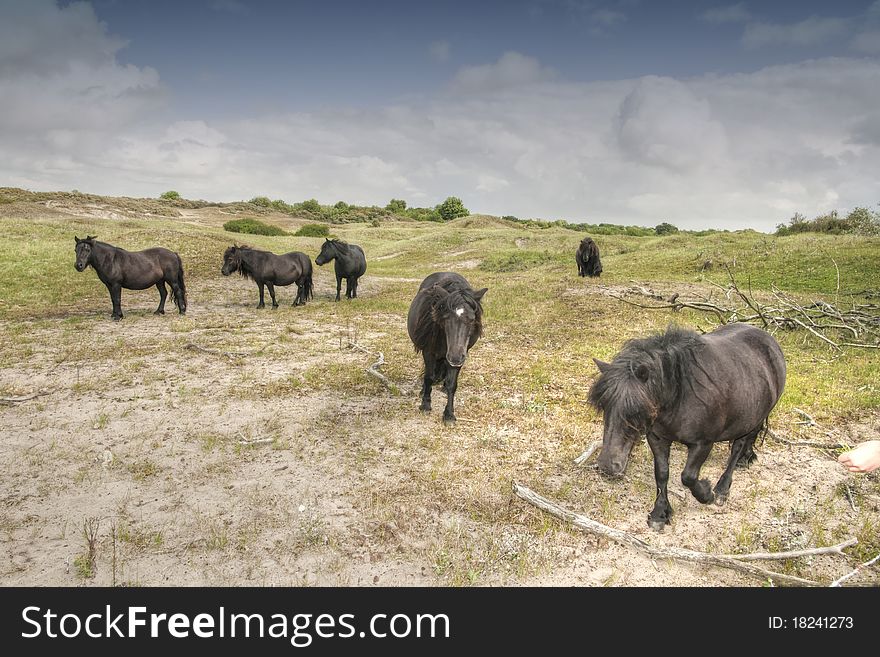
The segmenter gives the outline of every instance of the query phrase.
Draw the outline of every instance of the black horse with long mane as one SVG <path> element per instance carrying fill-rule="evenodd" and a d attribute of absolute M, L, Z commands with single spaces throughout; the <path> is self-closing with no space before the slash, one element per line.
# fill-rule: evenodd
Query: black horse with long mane
<path fill-rule="evenodd" d="M 314 259 L 317 265 L 322 266 L 331 260 L 335 260 L 334 264 L 337 286 L 336 301 L 340 301 L 341 281 L 346 279 L 346 298 L 351 299 L 357 297 L 358 279 L 366 272 L 366 260 L 364 252 L 360 246 L 352 244 L 336 239 L 326 239 L 322 246 L 320 254 Z"/>
<path fill-rule="evenodd" d="M 680 479 L 700 503 L 723 504 L 727 499 L 735 466 L 746 466 L 757 458 L 753 449 L 756 438 L 767 426 L 768 417 L 783 392 L 786 376 L 784 355 L 775 339 L 766 332 L 750 325 L 735 322 L 702 336 L 692 331 L 671 327 L 664 334 L 629 341 L 610 364 L 595 360 L 601 374 L 592 387 L 588 400 L 604 413 L 604 436 L 598 468 L 606 475 L 623 476 L 634 444 L 645 434 L 653 456 L 658 497 L 647 521 L 653 529 L 660 530 L 670 522 L 672 511 L 667 494 L 671 442 L 680 442 L 688 447 L 687 460 Z M 715 442 L 730 442 L 730 455 L 725 469 L 713 490 L 707 480 L 699 478 L 701 469 Z"/>
<path fill-rule="evenodd" d="M 166 283 L 170 286 L 172 300 L 177 306 L 180 314 L 185 314 L 187 305 L 186 291 L 182 261 L 178 254 L 165 248 L 152 248 L 136 252 L 130 252 L 103 242 L 98 241 L 92 235 L 82 239 L 75 236 L 76 270 L 80 272 L 91 266 L 108 289 L 112 305 L 112 319 L 117 321 L 123 318 L 121 307 L 121 289 L 142 290 L 155 285 L 160 293 L 160 303 L 154 314 L 164 314 L 164 307 L 168 293 Z"/>
<path fill-rule="evenodd" d="M 598 247 L 592 238 L 586 237 L 580 243 L 576 252 L 576 261 L 578 268 L 578 274 L 582 277 L 599 277 L 603 271 Z"/>
<path fill-rule="evenodd" d="M 312 296 L 313 290 L 311 261 L 307 255 L 301 252 L 291 252 L 281 255 L 244 246 L 231 246 L 225 250 L 221 272 L 225 277 L 237 271 L 241 276 L 255 281 L 259 288 L 259 303 L 257 308 L 264 308 L 264 287 L 269 289 L 273 308 L 279 307 L 275 296 L 274 285 L 285 286 L 295 283 L 298 289 L 293 306 L 304 305 Z"/>
<path fill-rule="evenodd" d="M 433 384 L 442 382 L 447 396 L 447 402 L 443 416 L 444 424 L 453 424 L 456 420 L 454 409 L 454 398 L 457 388 L 459 372 L 465 361 L 469 349 L 473 347 L 482 334 L 482 311 L 481 300 L 488 288 L 474 291 L 466 279 L 455 273 L 434 273 L 424 279 L 410 307 L 407 320 L 408 332 L 417 352 L 422 352 L 424 363 L 424 375 L 420 410 L 428 413 L 431 409 L 431 394 Z"/>

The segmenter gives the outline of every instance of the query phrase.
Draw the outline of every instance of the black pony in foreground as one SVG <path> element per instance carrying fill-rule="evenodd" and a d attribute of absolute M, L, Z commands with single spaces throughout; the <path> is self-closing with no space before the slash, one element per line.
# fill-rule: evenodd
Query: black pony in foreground
<path fill-rule="evenodd" d="M 576 260 L 579 276 L 599 277 L 602 272 L 602 267 L 600 259 L 598 247 L 592 238 L 586 237 L 581 242 L 576 252 Z"/>
<path fill-rule="evenodd" d="M 308 256 L 300 252 L 292 252 L 280 255 L 243 246 L 231 246 L 225 250 L 221 273 L 226 277 L 236 271 L 244 277 L 254 280 L 259 288 L 259 303 L 257 308 L 264 308 L 264 287 L 268 288 L 272 301 L 273 309 L 278 307 L 274 289 L 275 285 L 284 286 L 296 283 L 298 290 L 293 306 L 304 305 L 312 296 L 312 264 Z"/>
<path fill-rule="evenodd" d="M 481 300 L 488 288 L 474 291 L 466 279 L 455 273 L 434 273 L 424 279 L 415 298 L 410 307 L 407 320 L 408 332 L 417 352 L 421 352 L 424 360 L 424 377 L 420 410 L 427 412 L 431 410 L 431 390 L 433 384 L 443 382 L 443 388 L 447 395 L 447 402 L 443 417 L 445 425 L 455 423 L 454 400 L 460 370 L 464 363 L 468 352 L 482 334 L 482 311 Z"/>
<path fill-rule="evenodd" d="M 364 252 L 360 246 L 348 243 L 335 239 L 326 239 L 315 261 L 320 267 L 328 262 L 335 259 L 335 271 L 337 286 L 336 301 L 340 300 L 341 283 L 344 278 L 346 281 L 346 298 L 351 299 L 357 297 L 358 279 L 366 272 L 366 260 Z"/>
<path fill-rule="evenodd" d="M 746 466 L 756 458 L 753 448 L 756 438 L 767 425 L 768 416 L 783 392 L 786 376 L 784 356 L 776 340 L 766 332 L 747 324 L 734 323 L 702 336 L 690 330 L 671 328 L 664 334 L 629 341 L 610 364 L 595 360 L 601 374 L 591 389 L 589 399 L 604 415 L 604 437 L 598 468 L 609 476 L 621 476 L 625 472 L 631 451 L 642 435 L 646 435 L 653 455 L 657 494 L 655 505 L 648 519 L 649 526 L 659 531 L 669 522 L 672 512 L 667 495 L 670 443 L 679 442 L 688 446 L 687 460 L 680 479 L 700 503 L 723 504 L 727 499 L 735 465 Z M 713 490 L 708 480 L 699 478 L 701 469 L 715 442 L 730 442 L 730 455 L 725 469 Z"/>
<path fill-rule="evenodd" d="M 180 314 L 184 314 L 187 306 L 186 292 L 182 262 L 178 254 L 163 248 L 152 248 L 136 252 L 132 252 L 98 241 L 92 235 L 82 239 L 75 236 L 76 269 L 80 272 L 91 266 L 108 289 L 113 307 L 112 318 L 117 321 L 123 318 L 121 307 L 121 289 L 141 290 L 156 285 L 160 295 L 160 302 L 155 314 L 164 314 L 164 308 L 167 295 L 166 282 L 171 288 L 172 301 L 177 305 Z"/>

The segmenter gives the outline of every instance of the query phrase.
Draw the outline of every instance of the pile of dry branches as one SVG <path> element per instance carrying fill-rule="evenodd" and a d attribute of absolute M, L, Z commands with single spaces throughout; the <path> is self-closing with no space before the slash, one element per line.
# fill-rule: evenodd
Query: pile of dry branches
<path fill-rule="evenodd" d="M 805 330 L 837 350 L 847 347 L 880 349 L 880 303 L 856 300 L 872 298 L 868 291 L 849 295 L 849 302 L 841 303 L 839 269 L 833 303 L 824 300 L 800 301 L 774 286 L 770 287 L 772 300 L 762 304 L 752 293 L 750 284 L 747 292 L 741 289 L 729 267 L 726 268 L 730 282 L 726 287 L 712 283 L 722 292 L 706 297 L 690 294 L 685 298 L 677 292 L 668 298 L 642 286 L 629 287 L 624 294 L 609 295 L 628 304 L 647 309 L 672 309 L 676 311 L 686 308 L 714 315 L 721 324 L 744 322 L 760 324 L 771 333 L 777 330 Z M 644 304 L 627 299 L 625 295 L 644 296 L 663 303 Z"/>

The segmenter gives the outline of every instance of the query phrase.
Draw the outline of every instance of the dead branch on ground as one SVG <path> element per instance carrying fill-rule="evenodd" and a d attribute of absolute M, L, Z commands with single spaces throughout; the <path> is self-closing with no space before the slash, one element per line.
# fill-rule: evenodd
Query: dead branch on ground
<path fill-rule="evenodd" d="M 655 547 L 628 533 L 602 524 L 585 516 L 569 511 L 529 489 L 514 482 L 512 491 L 520 498 L 536 506 L 584 531 L 599 535 L 642 552 L 654 558 L 674 559 L 730 569 L 766 580 L 802 586 L 820 586 L 819 582 L 768 570 L 744 562 L 741 554 L 735 558 L 724 555 L 717 555 L 684 549 L 667 547 Z"/>
<path fill-rule="evenodd" d="M 830 587 L 840 587 L 844 581 L 854 576 L 865 568 L 869 567 L 880 560 L 880 553 L 870 560 L 856 567 L 854 570 L 839 578 L 830 584 Z"/>
<path fill-rule="evenodd" d="M 265 351 L 272 342 L 268 343 L 256 351 L 250 352 L 241 352 L 225 351 L 217 349 L 203 347 L 194 343 L 190 342 L 185 345 L 185 349 L 196 351 L 207 354 L 219 356 L 234 360 L 238 360 L 259 355 Z"/>
<path fill-rule="evenodd" d="M 752 292 L 750 282 L 746 291 L 741 288 L 731 268 L 725 265 L 729 281 L 727 287 L 712 283 L 724 292 L 722 299 L 708 298 L 685 298 L 681 293 L 675 293 L 667 298 L 643 286 L 634 285 L 619 293 L 610 293 L 609 296 L 636 307 L 655 310 L 670 309 L 677 312 L 685 308 L 714 315 L 720 324 L 739 322 L 759 324 L 769 331 L 782 330 L 788 331 L 801 330 L 806 331 L 839 352 L 845 347 L 880 349 L 880 304 L 858 302 L 858 296 L 871 297 L 868 290 L 850 294 L 850 301 L 845 304 L 841 301 L 839 268 L 834 262 L 838 277 L 833 303 L 816 298 L 808 302 L 800 301 L 771 284 L 772 302 L 761 303 Z M 627 296 L 641 296 L 653 301 L 666 301 L 663 303 L 637 302 Z M 739 298 L 739 305 L 732 302 Z"/>
<path fill-rule="evenodd" d="M 28 395 L 13 397 L 0 397 L 0 404 L 7 405 L 12 405 L 17 403 L 21 403 L 27 401 L 43 396 L 48 395 L 50 391 L 42 391 Z"/>

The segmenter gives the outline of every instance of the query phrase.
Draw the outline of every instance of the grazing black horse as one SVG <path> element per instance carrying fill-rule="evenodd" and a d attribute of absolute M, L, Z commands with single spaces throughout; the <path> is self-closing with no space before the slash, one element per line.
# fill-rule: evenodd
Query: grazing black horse
<path fill-rule="evenodd" d="M 92 266 L 99 278 L 107 287 L 110 294 L 113 309 L 112 314 L 113 320 L 121 320 L 123 316 L 121 309 L 121 288 L 140 290 L 156 285 L 160 295 L 160 302 L 155 314 L 164 314 L 164 308 L 167 295 L 166 283 L 170 285 L 172 301 L 177 305 L 180 314 L 185 314 L 187 305 L 182 261 L 178 254 L 163 248 L 152 248 L 136 252 L 132 252 L 98 241 L 92 235 L 82 239 L 75 236 L 76 270 L 82 272 L 88 266 Z"/>
<path fill-rule="evenodd" d="M 328 262 L 335 259 L 335 270 L 337 285 L 336 301 L 340 300 L 341 283 L 344 278 L 346 281 L 346 299 L 357 298 L 358 277 L 362 277 L 366 270 L 366 260 L 364 252 L 360 246 L 348 243 L 335 239 L 326 239 L 315 261 L 320 267 Z"/>
<path fill-rule="evenodd" d="M 667 495 L 670 445 L 678 441 L 688 447 L 687 460 L 680 479 L 700 503 L 723 504 L 727 499 L 735 465 L 746 466 L 757 458 L 753 449 L 756 438 L 767 425 L 768 416 L 783 392 L 786 376 L 784 356 L 776 340 L 766 332 L 747 324 L 734 323 L 702 336 L 690 330 L 671 328 L 664 334 L 629 341 L 610 364 L 595 360 L 601 374 L 590 391 L 589 401 L 604 413 L 604 435 L 599 467 L 606 475 L 621 476 L 625 471 L 631 450 L 644 433 L 653 454 L 657 496 L 647 524 L 658 531 L 669 523 L 672 512 Z M 731 449 L 727 464 L 713 491 L 708 480 L 699 478 L 701 469 L 715 442 L 729 441 Z"/>
<path fill-rule="evenodd" d="M 579 276 L 599 277 L 602 272 L 602 267 L 600 259 L 598 247 L 591 237 L 586 237 L 581 242 L 576 252 L 576 260 Z"/>
<path fill-rule="evenodd" d="M 243 246 L 231 246 L 225 250 L 221 272 L 225 277 L 237 271 L 241 276 L 254 280 L 259 288 L 259 303 L 257 308 L 264 308 L 264 287 L 268 288 L 272 301 L 273 309 L 278 307 L 274 289 L 275 285 L 284 286 L 296 283 L 298 290 L 293 306 L 304 305 L 312 296 L 312 264 L 308 256 L 300 252 L 292 252 L 280 255 Z"/>
<path fill-rule="evenodd" d="M 431 390 L 433 384 L 443 382 L 443 388 L 447 395 L 447 403 L 443 416 L 444 424 L 453 424 L 456 420 L 454 413 L 454 397 L 457 387 L 459 372 L 465 361 L 467 353 L 482 334 L 482 311 L 481 300 L 488 288 L 475 291 L 461 275 L 454 273 L 434 273 L 424 279 L 415 298 L 410 307 L 407 320 L 408 332 L 417 352 L 422 352 L 424 363 L 424 378 L 420 410 L 427 412 L 431 410 Z"/>

